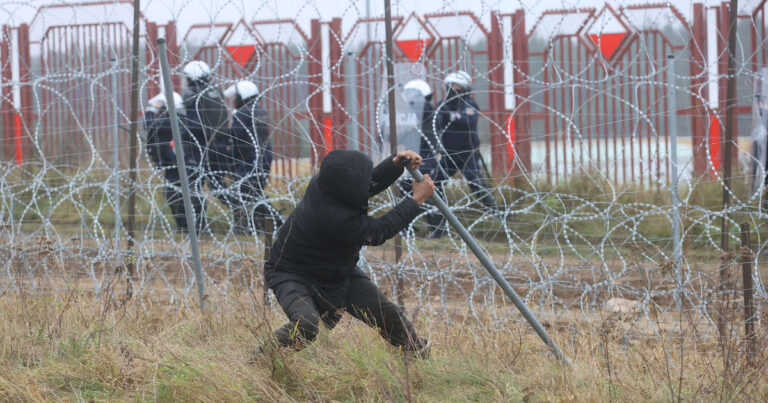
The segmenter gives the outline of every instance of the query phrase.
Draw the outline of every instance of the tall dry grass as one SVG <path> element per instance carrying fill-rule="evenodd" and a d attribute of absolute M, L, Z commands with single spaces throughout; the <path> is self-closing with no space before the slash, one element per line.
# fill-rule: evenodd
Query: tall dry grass
<path fill-rule="evenodd" d="M 174 304 L 127 300 L 117 281 L 99 295 L 69 286 L 57 292 L 38 288 L 34 294 L 21 287 L 0 297 L 0 401 L 70 400 L 75 401 L 571 401 L 767 400 L 768 396 L 765 331 L 759 326 L 760 351 L 751 366 L 746 363 L 739 335 L 739 316 L 730 317 L 733 337 L 724 350 L 684 314 L 679 318 L 680 328 L 645 337 L 625 315 L 595 313 L 593 322 L 551 321 L 546 324 L 573 362 L 573 369 L 558 365 L 523 321 L 498 329 L 493 323 L 455 318 L 456 322 L 416 315 L 417 328 L 434 342 L 432 359 L 414 362 L 384 343 L 374 331 L 346 317 L 334 331 L 323 331 L 315 343 L 299 353 L 278 350 L 259 355 L 255 350 L 284 319 L 279 312 L 263 306 L 260 291 L 234 286 L 224 300 L 210 301 L 207 313 L 199 314 L 192 300 Z M 732 356 L 725 370 L 725 351 Z"/>

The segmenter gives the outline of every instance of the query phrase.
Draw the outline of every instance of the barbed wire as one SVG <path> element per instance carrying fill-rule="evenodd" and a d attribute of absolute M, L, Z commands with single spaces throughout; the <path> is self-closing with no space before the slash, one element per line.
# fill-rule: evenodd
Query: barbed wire
<path fill-rule="evenodd" d="M 548 324 L 569 321 L 589 322 L 620 311 L 641 325 L 635 331 L 653 337 L 680 317 L 673 300 L 678 292 L 698 322 L 713 325 L 711 309 L 725 293 L 719 276 L 721 266 L 735 266 L 739 223 L 749 222 L 757 239 L 752 247 L 758 317 L 767 294 L 758 263 L 765 248 L 764 180 L 751 172 L 764 172 L 765 162 L 738 146 L 730 205 L 718 205 L 723 177 L 712 165 L 724 140 L 713 137 L 711 116 L 700 116 L 705 133 L 680 134 L 677 145 L 668 140 L 670 111 L 679 123 L 690 117 L 679 112 L 711 106 L 703 87 L 728 76 L 702 68 L 697 72 L 675 70 L 673 89 L 667 82 L 666 52 L 650 55 L 650 42 L 637 35 L 639 53 L 628 52 L 617 68 L 595 48 L 588 54 L 574 38 L 566 44 L 587 57 L 566 59 L 550 45 L 526 64 L 539 63 L 529 71 L 514 59 L 512 70 L 531 94 L 515 94 L 515 106 L 508 110 L 491 110 L 489 100 L 513 84 L 489 77 L 506 62 L 491 60 L 487 51 L 472 50 L 468 31 L 459 43 L 446 41 L 431 45 L 454 56 L 422 56 L 402 69 L 416 66 L 435 91 L 434 105 L 440 107 L 444 76 L 464 65 L 478 84 L 471 95 L 480 103 L 479 119 L 484 141 L 496 133 L 505 141 L 477 147 L 494 158 L 510 149 L 514 155 L 491 180 L 497 212 L 479 202 L 485 194 L 460 177 L 449 179 L 444 192 L 452 209 L 480 241 L 515 288 Z M 70 26 L 80 37 L 66 38 L 74 55 L 44 48 L 31 59 L 28 76 L 3 80 L 4 158 L 0 178 L 0 296 L 31 287 L 38 292 L 73 286 L 98 295 L 115 273 L 129 277 L 135 303 L 185 304 L 195 290 L 187 240 L 179 226 L 167 196 L 179 192 L 179 185 L 166 179 L 176 164 L 158 164 L 147 151 L 149 125 L 140 131 L 136 182 L 131 182 L 126 159 L 129 150 L 128 43 L 123 44 L 115 62 L 85 63 L 82 58 L 106 49 L 93 41 L 110 39 L 103 33 Z M 255 43 L 242 45 L 214 41 L 212 53 L 192 53 L 199 43 L 181 43 L 175 74 L 183 81 L 181 68 L 203 55 L 214 72 L 209 88 L 223 89 L 241 80 L 253 80 L 259 88 L 255 105 L 265 108 L 269 135 L 260 141 L 254 127 L 245 127 L 252 142 L 271 142 L 272 170 L 236 174 L 234 168 L 255 163 L 232 156 L 218 168 L 202 158 L 188 170 L 196 197 L 206 206 L 207 223 L 201 229 L 201 251 L 209 298 L 225 301 L 232 287 L 261 284 L 261 269 L 276 228 L 254 218 L 240 219 L 236 211 L 266 209 L 265 217 L 280 221 L 297 205 L 324 152 L 336 144 L 352 144 L 378 161 L 388 154 L 387 134 L 383 134 L 384 59 L 380 37 L 371 38 L 372 51 L 361 52 L 343 32 L 330 32 L 329 41 L 341 44 L 333 62 L 318 60 L 308 44 L 273 43 L 259 38 L 258 27 L 250 27 Z M 435 229 L 428 219 L 436 208 L 428 207 L 403 232 L 403 258 L 395 260 L 392 245 L 362 250 L 359 263 L 372 279 L 396 296 L 404 283 L 405 306 L 451 323 L 458 317 L 491 318 L 501 328 L 518 317 L 463 242 L 449 229 L 444 238 L 430 238 Z M 680 191 L 681 205 L 671 205 L 668 149 L 690 143 L 690 156 L 678 165 L 688 171 Z M 140 85 L 142 110 L 160 87 L 155 53 L 147 38 Z M 759 78 L 752 66 L 763 44 L 743 38 L 738 78 L 749 85 Z M 115 239 L 115 225 L 127 219 L 125 205 L 132 191 L 136 196 L 134 250 L 125 250 L 125 229 Z M 528 113 L 531 138 L 513 139 L 500 114 L 516 117 Z M 683 265 L 673 267 L 673 208 L 680 209 Z M 395 206 L 399 198 L 390 190 L 371 201 L 370 214 L 380 214 Z M 687 41 L 674 47 L 679 65 L 697 64 Z M 247 63 L 237 66 L 229 46 L 254 46 Z M 753 87 L 740 86 L 734 103 L 753 103 Z M 719 222 L 729 222 L 730 250 L 721 249 Z M 356 2 L 340 8 L 343 18 L 364 18 Z M 20 165 L 8 152 L 20 137 L 26 145 Z M 32 103 L 23 105 L 14 91 L 29 87 Z M 519 150 L 524 144 L 535 150 L 528 167 Z M 211 144 L 194 143 L 189 146 L 212 158 Z M 618 298 L 631 304 L 631 309 L 614 309 L 607 301 Z M 213 37 L 218 22 L 215 9 L 208 9 L 213 19 L 206 37 Z M 702 153 L 706 170 L 694 173 L 695 158 Z M 739 138 L 751 138 L 752 128 L 739 124 Z M 235 121 L 232 100 L 220 104 L 229 110 L 229 124 Z M 522 106 L 535 107 L 544 116 L 535 119 Z M 173 10 L 176 16 L 188 11 L 190 1 Z M 724 108 L 708 108 L 722 122 Z M 675 91 L 678 101 L 670 106 L 666 93 Z M 116 147 L 121 158 L 117 166 L 110 158 Z M 432 130 L 439 134 L 439 118 L 431 119 Z M 248 194 L 260 179 L 267 187 Z M 682 285 L 675 284 L 674 270 L 682 272 Z M 445 2 L 438 12 L 458 12 Z M 230 132 L 223 128 L 220 133 L 232 145 Z M 325 66 L 329 71 L 311 70 L 309 64 Z M 122 80 L 116 94 L 112 89 L 113 80 Z M 337 75 L 328 84 L 322 74 Z M 301 9 L 318 7 L 308 0 Z M 435 29 L 422 27 L 419 36 Z M 326 96 L 330 105 L 316 103 Z M 621 168 L 624 176 L 609 172 Z M 15 113 L 20 126 L 11 123 Z"/>

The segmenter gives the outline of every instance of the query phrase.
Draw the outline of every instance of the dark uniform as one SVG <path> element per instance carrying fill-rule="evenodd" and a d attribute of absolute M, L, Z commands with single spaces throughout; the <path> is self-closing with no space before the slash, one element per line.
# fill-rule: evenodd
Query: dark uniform
<path fill-rule="evenodd" d="M 419 171 L 423 174 L 428 174 L 433 178 L 437 175 L 438 161 L 436 154 L 440 148 L 435 130 L 437 124 L 435 110 L 431 103 L 432 96 L 431 94 L 425 98 L 423 106 L 421 129 L 421 139 L 419 153 L 422 158 L 422 163 L 419 167 Z M 438 213 L 431 213 L 426 216 L 427 223 L 434 227 L 439 226 L 442 221 L 442 216 Z M 403 194 L 410 194 L 412 187 L 412 178 L 408 178 L 400 181 L 400 187 Z"/>
<path fill-rule="evenodd" d="M 368 216 L 368 198 L 384 190 L 398 179 L 404 168 L 396 168 L 390 157 L 375 167 L 366 155 L 357 151 L 335 150 L 328 154 L 321 165 L 319 174 L 310 181 L 304 197 L 279 231 L 269 259 L 265 264 L 265 283 L 273 291 L 290 321 L 274 333 L 280 345 L 300 348 L 315 338 L 321 321 L 327 328 L 333 328 L 341 318 L 341 310 L 345 310 L 368 325 L 378 327 L 382 336 L 390 343 L 414 351 L 422 350 L 427 342 L 417 336 L 411 324 L 397 305 L 387 299 L 357 265 L 360 248 L 365 245 L 380 245 L 401 231 L 419 214 L 420 206 L 411 198 L 406 198 L 390 211 L 378 218 Z"/>
<path fill-rule="evenodd" d="M 232 145 L 231 137 L 226 128 L 228 119 L 226 106 L 223 95 L 219 89 L 203 81 L 189 81 L 189 87 L 182 95 L 187 113 L 187 124 L 189 129 L 193 134 L 199 146 L 195 151 L 195 157 L 199 158 L 199 167 L 203 170 L 205 179 L 214 195 L 230 207 L 232 207 L 231 197 L 224 184 L 224 180 L 231 171 Z M 202 191 L 202 182 L 197 190 Z"/>
<path fill-rule="evenodd" d="M 147 111 L 145 115 L 145 128 L 147 135 L 147 154 L 157 169 L 162 170 L 168 184 L 165 188 L 165 195 L 175 221 L 177 230 L 184 232 L 188 232 L 188 227 L 182 195 L 179 171 L 176 162 L 176 156 L 171 144 L 173 138 L 170 119 L 166 108 L 159 112 Z M 190 168 L 196 161 L 192 147 L 186 145 L 185 150 L 186 163 L 188 167 L 187 174 L 191 185 L 195 181 L 196 177 L 194 168 Z M 198 218 L 202 212 L 202 203 L 199 197 L 192 196 L 192 205 Z M 192 144 L 190 132 L 182 128 L 181 133 L 183 143 Z"/>
<path fill-rule="evenodd" d="M 263 219 L 269 216 L 275 217 L 277 227 L 282 224 L 282 217 L 266 198 L 264 192 L 269 177 L 273 156 L 272 148 L 269 138 L 269 129 L 267 113 L 256 101 L 255 95 L 238 108 L 233 116 L 230 130 L 232 139 L 234 180 L 240 184 L 239 189 L 242 200 L 240 205 L 236 207 L 236 216 L 244 217 L 253 222 L 254 228 L 259 227 L 263 228 Z M 243 216 L 243 210 L 248 212 Z"/>
<path fill-rule="evenodd" d="M 442 186 L 446 180 L 460 171 L 468 182 L 471 190 L 479 194 L 481 203 L 486 207 L 494 210 L 498 209 L 494 198 L 488 189 L 488 185 L 483 177 L 480 165 L 478 126 L 479 116 L 479 108 L 474 99 L 467 93 L 459 94 L 451 89 L 439 106 L 437 113 L 437 129 L 442 132 L 442 141 L 444 154 L 433 178 L 436 186 L 437 191 L 443 192 Z"/>

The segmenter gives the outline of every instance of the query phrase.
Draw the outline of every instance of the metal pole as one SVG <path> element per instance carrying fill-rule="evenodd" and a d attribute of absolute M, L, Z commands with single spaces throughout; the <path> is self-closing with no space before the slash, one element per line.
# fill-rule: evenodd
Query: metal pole
<path fill-rule="evenodd" d="M 390 153 L 394 155 L 397 151 L 396 107 L 395 100 L 395 91 L 394 72 L 393 57 L 394 59 L 391 19 L 391 9 L 390 0 L 384 0 L 385 8 L 386 59 L 387 79 L 387 85 L 390 138 Z M 402 306 L 404 297 L 403 292 L 404 287 L 402 275 L 398 267 L 396 302 Z M 399 266 L 402 253 L 402 240 L 399 234 L 395 238 L 395 260 Z M 396 196 L 400 196 L 398 187 L 395 183 L 393 190 Z"/>
<path fill-rule="evenodd" d="M 438 194 L 434 193 L 430 199 L 430 203 L 436 206 L 451 225 L 481 262 L 486 270 L 493 278 L 533 328 L 539 336 L 550 348 L 552 352 L 558 360 L 570 367 L 571 363 L 558 346 L 518 295 L 495 266 L 490 258 L 471 235 L 467 229 L 461 223 Z M 409 168 L 407 169 L 417 182 L 421 182 L 424 178 L 420 171 Z"/>
<path fill-rule="evenodd" d="M 114 57 L 113 61 L 113 72 L 111 85 L 114 102 L 113 117 L 114 126 L 113 129 L 113 165 L 114 187 L 114 192 L 113 196 L 115 205 L 114 213 L 115 227 L 115 246 L 116 264 L 118 267 L 121 263 L 120 236 L 122 220 L 120 206 L 119 153 L 119 101 L 117 82 L 118 68 L 119 64 L 118 59 Z"/>
<path fill-rule="evenodd" d="M 676 99 L 674 59 L 674 55 L 667 55 L 667 96 L 668 108 L 667 115 L 669 132 L 671 155 L 671 188 L 673 220 L 672 224 L 673 230 L 673 256 L 675 268 L 675 276 L 677 291 L 675 298 L 678 310 L 682 309 L 682 254 L 680 229 L 681 223 L 679 209 L 679 202 L 678 187 L 679 183 L 678 172 L 677 137 L 676 112 Z"/>
<path fill-rule="evenodd" d="M 157 41 L 159 52 L 164 91 L 168 110 L 175 147 L 177 164 L 182 187 L 182 194 L 186 219 L 188 223 L 195 223 L 195 213 L 192 207 L 191 197 L 184 156 L 184 151 L 180 133 L 177 114 L 176 112 L 166 46 L 166 42 L 164 38 L 159 38 Z M 194 270 L 196 278 L 199 300 L 201 311 L 204 311 L 204 283 L 196 230 L 196 226 L 193 225 L 193 230 L 188 232 L 193 256 Z"/>
<path fill-rule="evenodd" d="M 346 76 L 345 77 L 347 89 L 347 97 L 350 101 L 347 105 L 350 114 L 353 118 L 349 120 L 348 128 L 349 132 L 349 138 L 348 149 L 357 150 L 361 150 L 359 138 L 358 100 L 358 96 L 357 77 L 354 72 L 356 71 L 356 56 L 354 51 L 348 51 L 347 54 Z"/>

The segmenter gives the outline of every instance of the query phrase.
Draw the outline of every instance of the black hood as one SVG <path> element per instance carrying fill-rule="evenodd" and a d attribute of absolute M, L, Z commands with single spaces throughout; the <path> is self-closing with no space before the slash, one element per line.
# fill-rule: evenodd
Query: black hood
<path fill-rule="evenodd" d="M 362 152 L 346 150 L 333 150 L 325 157 L 321 165 L 318 177 L 318 182 L 321 192 L 328 197 L 356 209 L 367 210 L 368 201 L 373 169 L 373 164 L 369 157 Z"/>

